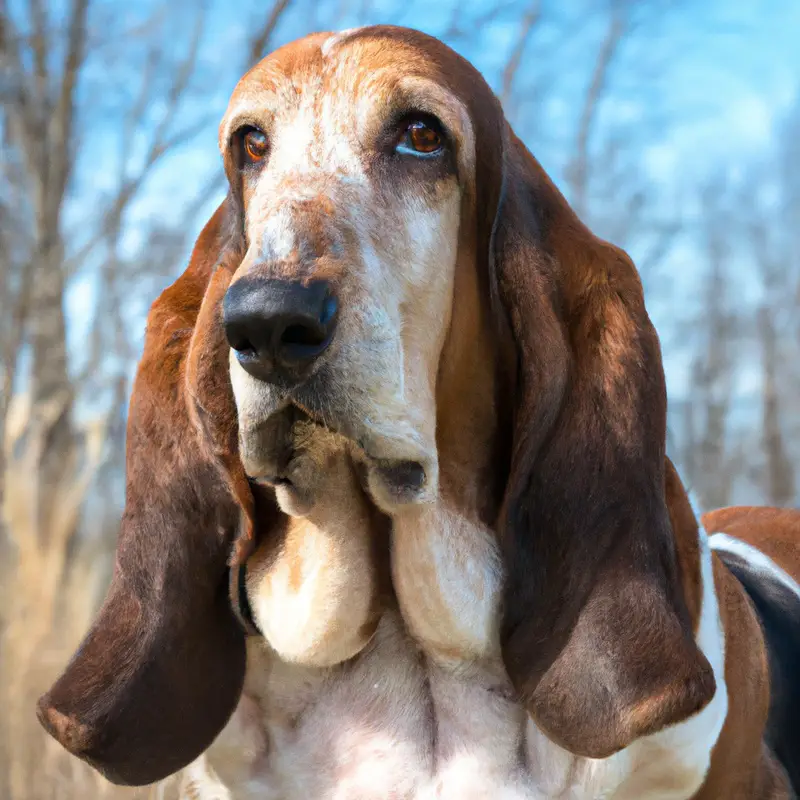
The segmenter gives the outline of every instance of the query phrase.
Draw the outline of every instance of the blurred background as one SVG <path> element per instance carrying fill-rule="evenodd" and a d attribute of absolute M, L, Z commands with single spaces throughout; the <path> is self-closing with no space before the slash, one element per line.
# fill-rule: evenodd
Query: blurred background
<path fill-rule="evenodd" d="M 124 433 L 128 398 L 149 304 L 183 269 L 193 240 L 225 191 L 215 130 L 240 74 L 270 50 L 307 32 L 381 22 L 409 25 L 439 36 L 478 66 L 501 98 L 515 128 L 591 228 L 631 252 L 643 276 L 652 317 L 661 335 L 670 394 L 669 451 L 703 508 L 736 503 L 798 504 L 800 452 L 800 89 L 800 4 L 795 0 L 441 0 L 238 0 L 137 0 L 0 0 L 0 474 L 0 799 L 173 797 L 177 782 L 140 792 L 111 788 L 40 733 L 34 714 L 34 700 L 60 669 L 81 636 L 107 584 L 124 492 Z"/>

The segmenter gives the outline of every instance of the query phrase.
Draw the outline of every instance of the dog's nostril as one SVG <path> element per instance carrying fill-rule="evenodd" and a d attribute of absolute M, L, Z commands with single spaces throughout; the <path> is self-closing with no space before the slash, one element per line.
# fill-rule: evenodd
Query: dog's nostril
<path fill-rule="evenodd" d="M 308 374 L 309 367 L 330 346 L 336 326 L 338 313 L 337 301 L 328 282 L 319 280 L 308 283 L 267 279 L 244 278 L 232 284 L 226 293 L 223 308 L 223 319 L 227 340 L 245 371 L 259 379 L 268 381 L 276 378 L 298 381 Z"/>
<path fill-rule="evenodd" d="M 281 345 L 298 345 L 317 346 L 323 344 L 326 338 L 326 331 L 323 329 L 318 329 L 302 324 L 293 324 L 288 326 L 283 332 L 280 338 Z"/>
<path fill-rule="evenodd" d="M 256 350 L 248 338 L 242 337 L 240 338 L 234 338 L 229 342 L 231 347 L 240 354 L 247 355 L 255 354 Z"/>

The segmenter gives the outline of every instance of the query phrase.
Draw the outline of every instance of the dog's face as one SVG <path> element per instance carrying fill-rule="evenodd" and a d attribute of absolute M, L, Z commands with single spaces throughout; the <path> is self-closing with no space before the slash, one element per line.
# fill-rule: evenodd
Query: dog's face
<path fill-rule="evenodd" d="M 437 476 L 435 390 L 441 351 L 449 325 L 462 215 L 474 178 L 474 138 L 469 114 L 427 53 L 411 41 L 390 47 L 356 32 L 312 37 L 289 51 L 280 50 L 246 75 L 236 89 L 221 127 L 221 143 L 232 188 L 238 198 L 246 252 L 225 300 L 225 324 L 231 346 L 230 371 L 239 417 L 241 453 L 247 474 L 277 485 L 279 499 L 286 510 L 303 505 L 292 489 L 304 483 L 302 461 L 294 458 L 308 418 L 344 435 L 363 465 L 372 498 L 384 509 L 429 498 L 436 492 Z"/>

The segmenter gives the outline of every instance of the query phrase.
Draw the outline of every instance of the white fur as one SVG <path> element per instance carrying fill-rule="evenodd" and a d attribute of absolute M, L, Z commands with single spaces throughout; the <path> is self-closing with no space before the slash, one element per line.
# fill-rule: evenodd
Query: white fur
<path fill-rule="evenodd" d="M 503 574 L 494 536 L 487 528 L 440 503 L 411 509 L 394 519 L 392 564 L 394 583 L 401 609 L 410 631 L 430 655 L 445 661 L 469 662 L 475 658 L 499 657 L 498 626 L 500 594 Z"/>
<path fill-rule="evenodd" d="M 757 571 L 771 576 L 786 588 L 800 598 L 800 586 L 791 576 L 778 566 L 775 562 L 762 552 L 745 542 L 722 532 L 712 534 L 710 538 L 710 545 L 712 549 L 725 551 L 738 556 L 750 563 Z"/>
<path fill-rule="evenodd" d="M 251 642 L 243 710 L 236 713 L 228 728 L 242 727 L 239 714 L 250 714 L 255 697 L 265 735 L 260 750 L 228 748 L 217 772 L 226 776 L 235 800 L 380 800 L 393 796 L 409 800 L 546 800 L 689 800 L 702 784 L 727 711 L 728 698 L 724 675 L 724 641 L 714 585 L 710 550 L 704 536 L 701 544 L 703 596 L 697 641 L 714 670 L 718 690 L 709 705 L 691 718 L 638 741 L 608 759 L 589 759 L 573 756 L 546 738 L 515 701 L 501 661 L 489 649 L 485 657 L 446 660 L 422 638 L 415 644 L 405 632 L 406 623 L 396 612 L 386 612 L 370 645 L 349 665 L 322 669 L 286 664 L 257 642 Z M 225 731 L 207 755 L 212 766 L 228 735 Z M 462 596 L 464 615 L 482 599 L 473 593 Z M 454 528 L 447 529 L 449 546 L 459 546 Z M 451 639 L 457 647 L 464 643 L 463 630 Z M 232 753 L 242 751 L 241 763 L 235 767 Z M 453 559 L 448 570 L 463 562 Z"/>
<path fill-rule="evenodd" d="M 457 671 L 428 664 L 405 632 L 400 615 L 386 612 L 370 645 L 358 658 L 346 666 L 320 669 L 282 663 L 262 643 L 250 642 L 244 704 L 257 697 L 265 736 L 260 752 L 242 747 L 238 765 L 228 729 L 242 728 L 239 716 L 250 712 L 243 706 L 207 753 L 208 764 L 220 763 L 219 774 L 224 774 L 235 800 L 383 800 L 394 797 L 412 800 L 545 800 L 534 788 L 519 758 L 525 714 L 511 699 L 505 675 L 487 666 L 463 664 Z"/>
<path fill-rule="evenodd" d="M 321 45 L 321 50 L 323 57 L 328 58 L 331 54 L 334 47 L 342 43 L 353 34 L 361 30 L 361 27 L 353 27 L 355 28 L 345 29 L 329 36 Z"/>
<path fill-rule="evenodd" d="M 202 755 L 183 770 L 179 791 L 179 800 L 234 800 L 228 788 L 220 780 L 214 770 L 209 764 L 206 756 Z"/>
<path fill-rule="evenodd" d="M 370 514 L 347 456 L 336 437 L 311 426 L 307 439 L 301 425 L 298 435 L 304 439 L 289 468 L 293 489 L 278 488 L 278 503 L 288 516 L 282 542 L 264 541 L 248 562 L 247 587 L 254 618 L 268 643 L 284 661 L 322 667 L 349 660 L 365 647 L 371 635 L 369 627 L 376 588 L 371 552 Z M 302 516 L 293 514 L 296 507 L 301 509 Z"/>
<path fill-rule="evenodd" d="M 351 541 L 339 535 L 332 536 L 309 522 L 299 531 L 303 540 L 296 555 L 300 563 L 301 583 L 297 588 L 292 585 L 292 566 L 282 557 L 263 574 L 253 575 L 249 583 L 255 587 L 250 591 L 253 616 L 269 644 L 288 661 L 322 665 L 341 662 L 355 655 L 367 643 L 357 632 L 369 613 L 373 590 L 371 566 L 364 553 L 366 547 L 358 531 Z"/>
<path fill-rule="evenodd" d="M 264 221 L 261 232 L 261 256 L 266 260 L 273 260 L 278 261 L 288 259 L 297 246 L 297 241 L 292 216 L 289 210 L 285 208 L 271 215 Z"/>

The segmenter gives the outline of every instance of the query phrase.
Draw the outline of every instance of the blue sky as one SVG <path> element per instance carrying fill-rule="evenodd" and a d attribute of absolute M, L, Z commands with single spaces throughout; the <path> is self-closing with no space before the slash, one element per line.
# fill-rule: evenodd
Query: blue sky
<path fill-rule="evenodd" d="M 702 173 L 720 164 L 761 151 L 770 144 L 774 122 L 796 102 L 800 80 L 800 3 L 795 0 L 682 0 L 643 41 L 618 68 L 616 95 L 607 102 L 607 113 L 637 118 L 643 106 L 658 105 L 670 119 L 661 136 L 653 132 L 643 165 L 656 179 L 669 181 L 678 167 Z M 237 74 L 227 67 L 241 51 L 250 26 L 248 14 L 231 15 L 226 2 L 213 3 L 203 57 L 211 71 L 202 94 L 203 109 L 213 118 L 221 117 Z M 192 175 L 202 176 L 219 163 L 214 126 L 210 127 L 158 172 L 140 202 L 144 213 L 163 203 L 163 191 L 168 187 L 190 199 L 192 195 Z M 452 41 L 454 46 L 472 60 L 495 86 L 518 26 L 516 15 L 509 20 L 499 19 L 472 42 Z M 557 45 L 560 59 L 583 61 L 592 58 L 601 28 L 579 20 L 582 10 L 597 4 L 595 0 L 564 0 L 551 16 L 566 25 L 574 18 L 585 32 Z M 371 6 L 388 10 L 369 14 L 370 21 L 397 21 L 399 8 L 411 9 L 398 15 L 404 23 L 441 35 L 451 14 L 451 4 L 424 4 L 425 14 L 413 13 L 416 4 L 381 1 Z M 572 84 L 563 80 L 563 96 L 553 98 L 539 111 L 543 116 L 541 127 L 554 129 L 571 118 L 576 109 L 569 94 Z M 663 50 L 669 54 L 657 62 L 658 72 L 636 76 L 643 49 Z M 304 32 L 306 20 L 290 15 L 278 30 L 276 45 Z M 548 58 L 548 31 L 543 25 L 541 52 L 534 43 L 525 55 L 530 64 Z M 539 148 L 535 155 L 554 173 L 556 164 L 548 165 L 548 153 Z M 471 15 L 479 15 L 482 3 L 463 4 Z M 585 80 L 585 70 L 575 69 L 575 81 Z M 625 94 L 625 83 L 637 85 L 628 98 Z M 337 8 L 336 1 L 320 3 L 322 8 Z M 354 21 L 345 16 L 343 26 Z"/>
<path fill-rule="evenodd" d="M 613 94 L 604 103 L 601 119 L 628 121 L 631 130 L 643 140 L 637 143 L 635 168 L 647 176 L 664 204 L 680 205 L 682 215 L 690 223 L 697 208 L 691 193 L 708 176 L 724 172 L 735 179 L 742 166 L 769 153 L 776 125 L 797 101 L 800 82 L 800 2 L 796 0 L 703 0 L 683 0 L 637 37 L 615 65 Z M 540 107 L 528 110 L 526 118 L 534 120 L 535 131 L 528 140 L 538 158 L 559 183 L 582 82 L 588 78 L 582 64 L 593 57 L 603 32 L 602 23 L 593 25 L 586 9 L 597 6 L 595 0 L 551 3 L 550 24 L 539 28 L 525 61 L 546 75 L 547 63 L 575 64 L 576 69 L 555 75 Z M 210 124 L 190 143 L 154 173 L 128 216 L 127 246 L 136 249 L 139 229 L 153 218 L 176 218 L 219 164 L 215 124 Z M 244 46 L 251 18 L 245 13 L 233 15 L 227 2 L 212 3 L 212 18 L 203 52 L 207 70 L 197 101 L 184 114 L 220 118 L 237 76 L 227 67 Z M 451 42 L 480 68 L 495 87 L 519 21 L 501 17 L 468 44 L 458 40 Z M 439 35 L 446 29 L 453 4 L 382 2 L 368 21 L 399 21 Z M 690 237 L 677 246 L 663 269 L 689 304 L 698 275 L 697 257 Z M 75 281 L 69 300 L 72 341 L 78 344 L 93 296 L 93 278 L 89 272 Z M 656 285 L 648 288 L 651 313 L 666 343 L 673 337 L 676 316 L 675 291 L 660 297 Z M 314 20 L 307 15 L 289 16 L 278 32 L 278 42 L 294 38 L 309 24 L 312 28 L 328 27 L 327 16 L 343 3 L 320 4 Z M 686 366 L 679 345 L 665 351 L 670 390 L 678 395 L 683 390 Z M 99 191 L 108 172 L 95 157 L 82 162 L 80 180 Z M 460 3 L 468 17 L 480 16 L 482 3 Z M 566 39 L 560 34 L 566 27 L 578 31 Z M 209 196 L 207 208 L 212 209 L 219 198 Z M 78 218 L 87 205 L 83 204 L 72 211 Z M 97 146 L 102 154 L 102 128 Z M 342 28 L 356 21 L 345 18 Z"/>

